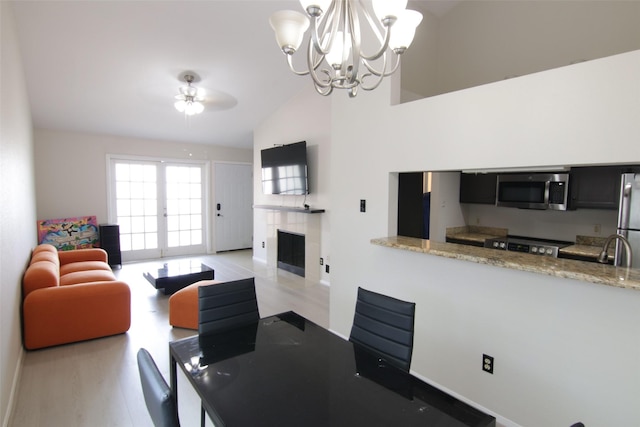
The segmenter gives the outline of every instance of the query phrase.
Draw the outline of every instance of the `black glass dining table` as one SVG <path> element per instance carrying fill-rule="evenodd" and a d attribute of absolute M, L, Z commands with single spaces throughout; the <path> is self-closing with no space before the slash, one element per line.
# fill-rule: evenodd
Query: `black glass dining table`
<path fill-rule="evenodd" d="M 261 319 L 256 323 L 224 333 L 206 336 L 197 335 L 171 342 L 169 346 L 171 359 L 171 386 L 178 398 L 177 371 L 178 366 L 198 394 L 205 410 L 217 427 L 274 426 L 284 427 L 379 426 L 495 427 L 495 418 L 430 385 L 406 372 L 387 364 L 384 360 L 293 312 L 287 312 Z"/>

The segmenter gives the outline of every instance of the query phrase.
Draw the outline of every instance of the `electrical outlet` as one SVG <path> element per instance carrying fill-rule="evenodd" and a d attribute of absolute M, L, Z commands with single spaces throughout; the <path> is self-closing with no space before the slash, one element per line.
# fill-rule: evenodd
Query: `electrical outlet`
<path fill-rule="evenodd" d="M 330 268 L 328 264 L 326 265 L 325 266 L 325 272 L 328 273 L 330 272 Z"/>
<path fill-rule="evenodd" d="M 482 370 L 491 374 L 493 374 L 494 366 L 494 358 L 491 356 L 484 354 L 483 355 Z"/>
<path fill-rule="evenodd" d="M 324 265 L 324 260 L 321 256 L 320 261 L 320 265 Z"/>
<path fill-rule="evenodd" d="M 600 234 L 601 230 L 601 225 L 599 224 L 595 224 L 594 227 L 594 233 L 599 234 Z"/>
<path fill-rule="evenodd" d="M 262 248 L 265 248 L 265 243 L 266 242 L 262 241 Z"/>
<path fill-rule="evenodd" d="M 366 212 L 366 200 L 362 199 L 360 201 L 360 212 Z"/>

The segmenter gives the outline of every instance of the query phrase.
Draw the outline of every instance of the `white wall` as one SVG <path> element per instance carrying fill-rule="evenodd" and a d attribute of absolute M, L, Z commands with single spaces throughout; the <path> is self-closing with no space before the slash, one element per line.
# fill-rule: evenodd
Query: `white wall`
<path fill-rule="evenodd" d="M 625 52 L 640 49 L 640 2 L 611 0 L 582 1 L 564 0 L 545 1 L 529 0 L 514 1 L 477 0 L 458 2 L 441 20 L 427 13 L 417 32 L 416 39 L 404 56 L 403 65 L 403 89 L 426 96 L 444 93 L 563 66 Z"/>
<path fill-rule="evenodd" d="M 277 245 L 273 231 L 278 225 L 284 222 L 300 227 L 289 231 L 307 230 L 312 231 L 319 241 L 319 247 L 313 251 L 328 264 L 330 263 L 329 238 L 331 231 L 329 216 L 331 209 L 329 193 L 331 148 L 331 125 L 330 106 L 331 98 L 318 95 L 309 82 L 309 86 L 275 112 L 254 130 L 254 204 L 296 207 L 302 208 L 305 203 L 312 208 L 325 209 L 327 213 L 313 214 L 287 213 L 254 208 L 254 239 L 253 252 L 254 258 L 270 265 L 275 265 Z M 307 144 L 310 195 L 305 196 L 284 196 L 263 194 L 261 182 L 261 149 L 305 140 Z M 329 282 L 329 274 L 319 267 L 319 259 L 308 260 L 306 267 L 312 269 L 311 273 L 305 276 L 311 279 Z M 261 248 L 264 241 L 266 248 Z"/>
<path fill-rule="evenodd" d="M 581 419 L 588 426 L 640 425 L 640 370 L 636 369 L 640 354 L 637 326 L 640 322 L 640 292 L 403 251 L 371 245 L 370 239 L 395 233 L 391 226 L 389 203 L 395 190 L 389 188 L 391 171 L 435 171 L 566 164 L 640 163 L 640 50 L 625 54 L 564 67 L 391 107 L 389 81 L 376 91 L 359 94 L 355 100 L 337 94 L 332 97 L 331 222 L 332 275 L 330 325 L 338 334 L 349 335 L 358 285 L 417 303 L 416 334 L 412 371 L 498 414 L 500 424 L 530 426 L 566 426 Z M 480 371 L 483 352 L 495 356 L 495 375 Z M 367 199 L 368 213 L 358 211 L 358 199 Z"/>
<path fill-rule="evenodd" d="M 439 27 L 439 19 L 425 10 L 421 10 L 423 17 L 422 23 L 417 27 L 413 42 L 407 51 L 402 55 L 401 68 L 402 79 L 401 83 L 402 89 L 402 97 L 401 102 L 406 102 L 440 93 L 438 86 L 438 55 L 439 39 L 438 35 Z M 409 6 L 409 8 L 415 8 L 414 4 Z"/>
<path fill-rule="evenodd" d="M 15 25 L 12 8 L 10 2 L 0 2 L 1 60 L 0 77 L 0 198 L 2 205 L 0 212 L 0 293 L 1 297 L 0 314 L 0 422 L 2 426 L 8 426 L 10 413 L 13 407 L 23 353 L 20 316 L 22 275 L 29 261 L 32 249 L 37 242 L 36 227 L 36 211 L 34 183 L 33 147 L 30 115 L 21 57 L 16 36 Z"/>
<path fill-rule="evenodd" d="M 189 144 L 121 137 L 46 130 L 36 130 L 35 134 L 37 214 L 39 220 L 91 215 L 97 216 L 98 223 L 108 222 L 107 197 L 106 158 L 108 154 L 116 155 L 139 156 L 178 160 L 197 160 L 210 163 L 212 168 L 215 161 L 241 162 L 249 163 L 253 161 L 252 150 L 200 144 Z M 213 216 L 210 220 L 210 239 L 214 238 Z M 214 200 L 214 184 L 210 184 L 210 201 Z M 211 168 L 210 176 L 214 177 L 214 172 Z"/>

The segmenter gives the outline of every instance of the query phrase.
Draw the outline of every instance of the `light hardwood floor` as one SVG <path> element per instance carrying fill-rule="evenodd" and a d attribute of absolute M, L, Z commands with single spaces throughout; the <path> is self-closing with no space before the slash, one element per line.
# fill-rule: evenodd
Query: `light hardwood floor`
<path fill-rule="evenodd" d="M 137 350 L 142 347 L 148 349 L 168 382 L 169 378 L 169 361 L 168 342 L 194 334 L 194 331 L 171 327 L 168 323 L 168 297 L 153 288 L 142 276 L 142 272 L 161 266 L 164 260 L 126 264 L 114 273 L 130 285 L 132 292 L 132 320 L 130 330 L 125 334 L 25 353 L 15 409 L 10 426 L 21 427 L 63 427 L 106 426 L 139 427 L 152 426 L 142 395 L 136 359 Z M 263 317 L 289 310 L 295 311 L 325 328 L 329 326 L 329 287 L 254 261 L 250 250 L 195 257 L 215 269 L 215 279 L 224 281 L 252 277 L 256 277 L 256 288 L 260 313 Z M 184 377 L 179 376 L 178 387 L 180 421 L 183 427 L 199 426 L 199 400 Z"/>

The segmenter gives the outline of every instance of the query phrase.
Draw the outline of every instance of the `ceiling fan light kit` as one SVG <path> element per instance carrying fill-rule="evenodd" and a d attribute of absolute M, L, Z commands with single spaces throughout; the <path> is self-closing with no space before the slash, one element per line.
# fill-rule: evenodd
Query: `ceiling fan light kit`
<path fill-rule="evenodd" d="M 195 79 L 194 75 L 189 74 L 185 74 L 184 79 L 187 85 L 179 88 L 179 94 L 175 96 L 176 101 L 174 104 L 175 108 L 180 112 L 185 114 L 186 116 L 190 116 L 202 113 L 204 111 L 204 107 L 203 103 L 205 94 L 203 89 L 192 86 L 192 84 Z"/>
<path fill-rule="evenodd" d="M 277 43 L 286 56 L 289 67 L 296 75 L 311 75 L 316 91 L 322 95 L 330 95 L 334 88 L 347 90 L 350 97 L 356 97 L 359 86 L 364 90 L 373 90 L 379 86 L 383 78 L 393 74 L 398 68 L 401 56 L 410 45 L 414 37 L 416 28 L 422 20 L 422 14 L 416 11 L 406 9 L 407 0 L 372 0 L 373 15 L 361 0 L 300 0 L 301 5 L 306 14 L 289 10 L 279 11 L 270 16 L 270 24 L 276 34 Z M 303 44 L 305 37 L 307 38 L 307 69 L 300 71 L 295 69 L 292 58 L 294 54 Z M 367 55 L 363 49 L 363 31 L 361 20 L 368 28 L 367 33 L 372 33 L 378 44 L 374 49 L 370 46 L 365 46 L 374 53 Z"/>

